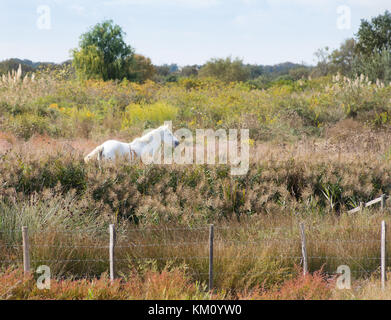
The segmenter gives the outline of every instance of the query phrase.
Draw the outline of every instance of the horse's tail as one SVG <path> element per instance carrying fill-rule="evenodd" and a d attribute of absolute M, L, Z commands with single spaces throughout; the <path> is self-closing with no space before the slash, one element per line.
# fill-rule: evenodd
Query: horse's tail
<path fill-rule="evenodd" d="M 84 158 L 85 163 L 88 163 L 89 161 L 97 156 L 97 159 L 100 161 L 102 157 L 104 147 L 102 145 L 97 147 L 94 150 Z"/>

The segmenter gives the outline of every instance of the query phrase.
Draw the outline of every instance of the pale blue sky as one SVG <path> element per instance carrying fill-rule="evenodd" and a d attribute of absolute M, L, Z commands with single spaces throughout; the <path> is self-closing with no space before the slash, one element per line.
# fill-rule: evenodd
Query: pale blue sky
<path fill-rule="evenodd" d="M 127 33 L 126 40 L 138 52 L 151 58 L 154 64 L 176 63 L 180 65 L 193 64 L 201 64 L 213 57 L 225 57 L 230 55 L 244 59 L 245 63 L 272 64 L 288 61 L 315 64 L 314 52 L 319 48 L 327 46 L 335 49 L 345 39 L 354 35 L 357 31 L 361 18 L 367 19 L 391 9 L 391 0 L 150 0 L 11 0 L 0 0 L 0 60 L 15 57 L 39 61 L 61 62 L 69 58 L 70 49 L 77 47 L 79 36 L 91 26 L 105 19 L 112 19 Z M 351 28 L 342 30 L 337 27 L 338 14 L 337 9 L 340 5 L 348 6 L 351 11 Z M 47 30 L 38 29 L 37 22 L 39 15 L 36 10 L 43 5 L 49 6 L 51 17 L 51 28 Z"/>

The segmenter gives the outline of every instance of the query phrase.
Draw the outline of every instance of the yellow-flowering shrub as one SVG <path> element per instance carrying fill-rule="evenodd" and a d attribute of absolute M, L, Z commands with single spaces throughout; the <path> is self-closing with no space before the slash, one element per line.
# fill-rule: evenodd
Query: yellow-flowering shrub
<path fill-rule="evenodd" d="M 131 104 L 127 106 L 123 116 L 122 125 L 122 129 L 125 129 L 135 124 L 143 123 L 147 122 L 156 125 L 162 124 L 165 120 L 174 120 L 177 114 L 178 110 L 174 107 L 166 103 L 162 102 L 155 102 L 157 103 L 143 105 L 137 104 Z"/>
<path fill-rule="evenodd" d="M 25 114 L 20 114 L 10 118 L 8 122 L 6 127 L 17 136 L 26 140 L 35 134 L 40 134 L 49 133 L 55 136 L 56 132 L 56 128 L 51 125 L 49 119 L 44 117 L 39 116 L 34 114 L 27 113 Z"/>

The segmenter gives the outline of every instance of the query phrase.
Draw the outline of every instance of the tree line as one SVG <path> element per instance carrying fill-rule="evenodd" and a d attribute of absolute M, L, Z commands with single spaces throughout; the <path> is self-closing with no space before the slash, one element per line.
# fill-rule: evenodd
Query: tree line
<path fill-rule="evenodd" d="M 211 77 L 227 82 L 237 81 L 248 82 L 257 87 L 263 88 L 280 81 L 293 81 L 310 77 L 319 77 L 338 73 L 350 77 L 354 77 L 363 74 L 372 81 L 381 80 L 387 82 L 391 82 L 391 12 L 386 12 L 368 21 L 363 18 L 358 31 L 353 37 L 344 41 L 337 50 L 330 51 L 328 47 L 319 49 L 315 54 L 319 62 L 314 66 L 287 62 L 271 66 L 245 64 L 242 59 L 229 57 L 211 59 L 203 65 L 191 65 L 180 67 L 176 64 L 154 66 L 149 58 L 137 53 L 124 39 L 125 34 L 123 30 L 111 20 L 106 20 L 93 26 L 85 33 L 81 35 L 78 48 L 71 51 L 72 59 L 61 64 L 71 66 L 75 77 L 83 79 L 119 80 L 125 79 L 136 82 L 144 82 L 149 79 L 159 82 L 174 82 L 181 78 L 198 78 Z M 28 60 L 10 59 L 0 63 L 0 74 L 6 73 L 17 68 L 20 63 L 25 74 L 40 68 L 58 68 L 62 65 L 47 63 L 35 63 Z"/>
<path fill-rule="evenodd" d="M 380 80 L 386 82 L 391 82 L 391 14 L 388 10 L 384 13 L 369 20 L 362 19 L 359 29 L 353 38 L 348 39 L 343 42 L 339 48 L 330 52 L 328 47 L 318 50 L 316 54 L 318 61 L 314 74 L 316 76 L 322 76 L 339 73 L 348 77 L 356 77 L 362 74 L 366 76 L 372 81 Z"/>

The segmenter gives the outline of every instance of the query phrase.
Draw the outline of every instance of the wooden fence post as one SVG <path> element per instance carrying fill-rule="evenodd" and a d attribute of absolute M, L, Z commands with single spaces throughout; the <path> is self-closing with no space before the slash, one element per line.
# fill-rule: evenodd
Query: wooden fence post
<path fill-rule="evenodd" d="M 381 210 L 385 210 L 384 209 L 386 205 L 386 196 L 387 195 L 383 194 L 381 196 Z"/>
<path fill-rule="evenodd" d="M 214 226 L 215 225 L 211 224 L 209 230 L 209 291 L 211 291 L 213 287 L 213 251 L 214 233 Z"/>
<path fill-rule="evenodd" d="M 301 242 L 302 248 L 303 266 L 303 275 L 305 276 L 308 272 L 308 263 L 307 258 L 306 241 L 305 234 L 304 223 L 300 223 L 300 228 Z"/>
<path fill-rule="evenodd" d="M 28 227 L 26 226 L 22 226 L 22 230 L 23 248 L 23 256 L 24 272 L 26 275 L 29 271 L 30 273 L 30 261 L 29 246 L 28 231 Z"/>
<path fill-rule="evenodd" d="M 115 277 L 115 268 L 114 251 L 116 238 L 115 233 L 115 228 L 114 224 L 110 224 L 109 226 L 110 238 L 109 252 L 110 266 L 110 280 L 113 281 Z"/>
<path fill-rule="evenodd" d="M 360 211 L 362 211 L 364 209 L 365 205 L 365 203 L 364 202 L 360 202 L 359 207 L 360 207 Z"/>
<path fill-rule="evenodd" d="M 381 285 L 383 290 L 385 289 L 386 275 L 386 224 L 384 220 L 381 223 Z"/>

